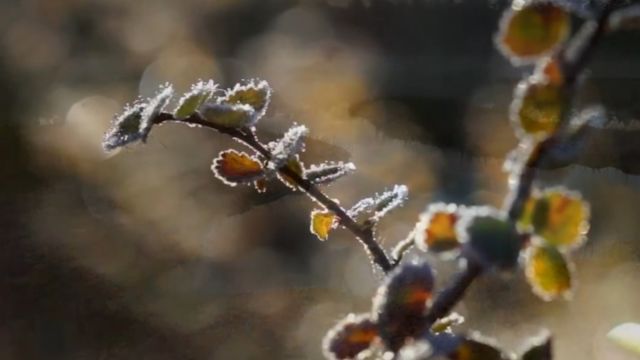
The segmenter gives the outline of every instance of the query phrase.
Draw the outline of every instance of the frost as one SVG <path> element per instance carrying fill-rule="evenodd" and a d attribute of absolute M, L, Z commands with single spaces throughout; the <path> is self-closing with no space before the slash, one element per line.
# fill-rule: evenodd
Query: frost
<path fill-rule="evenodd" d="M 203 104 L 213 97 L 218 86 L 211 80 L 207 82 L 201 81 L 192 85 L 190 91 L 184 94 L 179 101 L 179 103 L 174 113 L 176 118 L 181 119 L 188 117 L 198 110 L 202 104 Z"/>
<path fill-rule="evenodd" d="M 356 168 L 354 164 L 350 162 L 349 163 L 339 162 L 326 162 L 319 165 L 313 165 L 304 172 L 306 177 L 312 184 L 326 184 L 334 181 L 341 177 L 353 172 Z"/>
<path fill-rule="evenodd" d="M 146 104 L 141 102 L 137 102 L 132 105 L 127 105 L 122 114 L 116 117 L 113 123 L 113 127 L 106 133 L 102 144 L 105 151 L 111 151 L 119 147 L 124 146 L 142 139 L 142 135 L 140 131 L 141 120 Z"/>
<path fill-rule="evenodd" d="M 174 90 L 171 84 L 166 84 L 161 86 L 158 92 L 154 97 L 149 99 L 145 108 L 141 115 L 140 126 L 139 132 L 141 136 L 141 141 L 145 142 L 150 131 L 154 124 L 154 120 L 159 113 L 164 109 L 174 95 Z"/>
<path fill-rule="evenodd" d="M 233 105 L 235 104 L 239 104 L 251 106 L 255 112 L 250 126 L 255 125 L 256 122 L 266 114 L 271 98 L 272 90 L 268 83 L 263 80 L 253 79 L 243 84 L 236 84 L 232 89 L 228 89 L 225 93 L 225 96 L 219 99 L 219 102 Z"/>
<path fill-rule="evenodd" d="M 295 125 L 289 129 L 279 141 L 269 143 L 268 146 L 272 153 L 272 157 L 268 166 L 271 171 L 276 171 L 287 163 L 288 160 L 304 151 L 304 139 L 308 132 L 308 128 L 303 125 Z"/>
<path fill-rule="evenodd" d="M 241 128 L 249 125 L 252 123 L 255 112 L 251 106 L 242 104 L 235 104 L 235 105 L 223 103 L 206 103 L 201 110 L 201 114 L 205 120 L 213 124 L 225 127 L 236 128 Z"/>
<path fill-rule="evenodd" d="M 365 213 L 373 213 L 373 215 L 369 218 L 374 221 L 378 221 L 379 220 L 390 211 L 404 204 L 408 197 L 408 188 L 404 185 L 395 185 L 393 189 L 385 192 L 381 194 L 377 194 L 372 197 L 363 199 L 358 202 L 350 209 L 347 212 L 349 216 L 356 218 Z"/>

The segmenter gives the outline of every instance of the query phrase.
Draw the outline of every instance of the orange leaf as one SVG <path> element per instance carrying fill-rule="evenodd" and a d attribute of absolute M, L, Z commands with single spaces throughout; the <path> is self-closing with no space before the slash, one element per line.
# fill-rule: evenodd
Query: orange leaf
<path fill-rule="evenodd" d="M 235 186 L 237 183 L 253 181 L 260 178 L 264 175 L 264 171 L 261 162 L 245 153 L 232 150 L 227 150 L 220 153 L 213 163 L 212 168 L 215 175 L 221 180 L 228 185 Z"/>
<path fill-rule="evenodd" d="M 438 253 L 450 251 L 458 248 L 460 244 L 457 235 L 455 226 L 458 220 L 457 207 L 453 204 L 449 204 L 437 203 L 429 206 L 426 212 L 421 215 L 415 230 L 415 237 L 416 245 L 421 249 L 425 251 L 430 251 Z"/>

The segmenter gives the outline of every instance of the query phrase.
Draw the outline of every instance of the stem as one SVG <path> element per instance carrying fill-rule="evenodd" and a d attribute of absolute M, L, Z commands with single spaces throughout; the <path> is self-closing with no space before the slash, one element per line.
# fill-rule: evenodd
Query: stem
<path fill-rule="evenodd" d="M 339 220 L 339 223 L 354 234 L 358 240 L 362 243 L 373 262 L 378 266 L 386 273 L 392 270 L 396 264 L 395 261 L 393 264 L 383 249 L 374 237 L 373 231 L 370 226 L 362 225 L 353 218 L 335 201 L 331 199 L 312 183 L 300 175 L 288 166 L 283 166 L 278 171 L 289 178 L 305 193 L 314 200 L 321 204 L 328 210 L 334 213 Z M 171 113 L 161 113 L 153 120 L 157 124 L 167 121 L 185 123 L 200 126 L 211 129 L 230 136 L 235 139 L 240 141 L 266 158 L 267 160 L 272 158 L 272 154 L 257 138 L 251 130 L 226 127 L 209 122 L 202 118 L 200 114 L 196 113 L 185 119 L 176 119 Z"/>
<path fill-rule="evenodd" d="M 612 0 L 605 3 L 595 23 L 591 22 L 584 24 L 579 33 L 574 39 L 583 44 L 573 54 L 562 53 L 562 57 L 565 74 L 565 89 L 569 94 L 573 94 L 576 80 L 583 70 L 592 55 L 597 44 L 606 30 L 609 16 L 613 9 L 613 5 L 617 0 Z M 548 150 L 560 141 L 563 127 L 559 126 L 558 130 L 548 138 L 535 145 L 524 164 L 520 174 L 518 184 L 507 207 L 507 213 L 510 221 L 516 221 L 520 216 L 523 210 L 525 201 L 529 198 L 537 173 L 538 166 L 544 159 Z M 434 301 L 426 316 L 426 329 L 430 329 L 434 322 L 448 314 L 462 299 L 466 291 L 470 286 L 484 271 L 483 267 L 471 259 L 467 259 L 467 266 L 457 274 L 451 284 L 440 293 Z"/>

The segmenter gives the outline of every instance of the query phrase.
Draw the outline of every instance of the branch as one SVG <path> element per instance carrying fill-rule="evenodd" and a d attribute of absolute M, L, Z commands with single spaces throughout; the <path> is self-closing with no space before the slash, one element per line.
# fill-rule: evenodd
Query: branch
<path fill-rule="evenodd" d="M 390 259 L 374 237 L 373 231 L 371 227 L 366 225 L 362 225 L 349 215 L 338 203 L 331 199 L 316 186 L 302 177 L 287 165 L 279 169 L 278 171 L 289 178 L 311 198 L 321 204 L 336 215 L 340 224 L 353 233 L 362 244 L 373 262 L 378 266 L 386 273 L 393 269 L 396 263 L 392 263 Z M 165 122 L 173 122 L 184 123 L 203 127 L 214 130 L 220 133 L 228 135 L 237 140 L 243 143 L 263 156 L 268 160 L 272 158 L 272 154 L 257 138 L 251 129 L 242 129 L 226 127 L 214 124 L 205 120 L 200 114 L 196 113 L 184 119 L 176 119 L 171 113 L 160 113 L 154 120 L 155 125 Z"/>
<path fill-rule="evenodd" d="M 584 24 L 574 39 L 580 42 L 581 46 L 575 48 L 571 54 L 574 58 L 568 57 L 561 58 L 565 61 L 563 68 L 567 72 L 565 89 L 572 94 L 578 77 L 583 71 L 595 48 L 605 31 L 615 0 L 605 3 L 595 23 L 589 22 Z M 508 218 L 513 222 L 521 216 L 525 201 L 529 198 L 539 165 L 543 160 L 548 150 L 560 141 L 563 128 L 559 126 L 559 131 L 535 145 L 525 162 L 519 177 L 518 184 L 511 201 L 507 202 L 507 210 Z M 451 284 L 438 295 L 426 315 L 426 329 L 430 329 L 434 322 L 446 315 L 462 300 L 466 291 L 470 286 L 484 271 L 481 265 L 469 258 L 465 268 L 457 274 Z"/>

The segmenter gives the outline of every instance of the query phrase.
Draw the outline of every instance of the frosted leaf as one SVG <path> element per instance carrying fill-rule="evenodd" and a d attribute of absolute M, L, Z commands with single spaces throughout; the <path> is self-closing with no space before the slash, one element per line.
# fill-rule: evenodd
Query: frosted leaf
<path fill-rule="evenodd" d="M 335 162 L 326 162 L 319 165 L 313 165 L 304 172 L 306 177 L 312 184 L 326 184 L 334 181 L 343 176 L 355 171 L 356 167 L 353 163 Z"/>
<path fill-rule="evenodd" d="M 280 169 L 284 168 L 285 166 L 289 168 L 289 170 L 293 172 L 302 178 L 304 178 L 305 174 L 304 165 L 297 155 L 287 160 L 285 165 L 283 165 Z M 277 175 L 278 179 L 285 185 L 294 191 L 298 190 L 298 185 L 296 181 L 292 178 L 282 172 L 278 172 Z"/>
<path fill-rule="evenodd" d="M 408 197 L 408 188 L 404 185 L 395 185 L 393 189 L 385 192 L 381 194 L 377 194 L 372 197 L 363 199 L 358 202 L 347 211 L 347 213 L 350 217 L 357 218 L 364 214 L 373 213 L 370 219 L 377 222 L 379 220 L 390 211 L 404 204 Z"/>
<path fill-rule="evenodd" d="M 612 342 L 636 355 L 640 355 L 640 324 L 628 322 L 618 325 L 612 329 L 608 332 L 607 337 Z"/>
<path fill-rule="evenodd" d="M 141 115 L 140 126 L 139 133 L 140 131 L 142 142 L 146 141 L 148 135 L 151 129 L 154 124 L 154 120 L 160 112 L 164 110 L 174 94 L 174 88 L 169 84 L 163 84 L 160 88 L 156 95 L 148 100 L 145 108 Z"/>
<path fill-rule="evenodd" d="M 402 206 L 408 197 L 408 188 L 404 185 L 395 185 L 393 189 L 379 195 L 375 199 L 375 211 L 374 216 L 371 218 L 376 221 L 383 217 L 387 213 L 397 207 Z"/>
<path fill-rule="evenodd" d="M 217 89 L 217 85 L 211 80 L 207 82 L 201 81 L 192 85 L 190 91 L 184 94 L 179 101 L 179 103 L 173 115 L 178 119 L 182 119 L 190 116 L 198 110 L 200 106 L 210 99 L 214 94 Z"/>
<path fill-rule="evenodd" d="M 460 244 L 455 226 L 458 219 L 460 210 L 455 204 L 436 203 L 430 205 L 426 211 L 420 215 L 420 219 L 415 228 L 414 235 L 414 240 L 417 247 L 422 250 L 444 255 L 444 257 L 449 257 L 458 251 Z"/>
<path fill-rule="evenodd" d="M 243 152 L 239 152 L 234 150 L 227 150 L 220 153 L 217 158 L 213 160 L 212 170 L 217 178 L 218 178 L 226 184 L 231 186 L 235 186 L 239 183 L 247 183 L 264 178 L 264 170 L 260 161 Z"/>
<path fill-rule="evenodd" d="M 316 235 L 318 239 L 323 241 L 327 239 L 331 230 L 337 226 L 337 216 L 333 212 L 325 210 L 313 210 L 310 215 L 310 230 L 312 234 Z"/>
<path fill-rule="evenodd" d="M 220 103 L 235 104 L 241 104 L 251 106 L 255 112 L 252 125 L 265 115 L 270 101 L 272 91 L 269 85 L 266 81 L 262 80 L 253 79 L 244 84 L 236 84 L 233 88 L 226 91 L 225 96 L 220 99 Z"/>
<path fill-rule="evenodd" d="M 142 139 L 142 135 L 140 132 L 140 126 L 143 112 L 146 105 L 145 103 L 138 102 L 131 105 L 127 105 L 122 114 L 118 116 L 114 119 L 112 128 L 106 133 L 102 144 L 105 151 L 111 151 L 119 147 L 124 146 Z"/>
<path fill-rule="evenodd" d="M 272 153 L 272 157 L 269 163 L 269 169 L 273 171 L 277 170 L 283 166 L 293 157 L 304 151 L 304 139 L 308 132 L 308 128 L 303 125 L 294 125 L 288 130 L 280 140 L 267 144 Z"/>
<path fill-rule="evenodd" d="M 238 104 L 234 105 L 221 103 L 205 103 L 200 110 L 202 116 L 206 121 L 219 126 L 234 128 L 240 128 L 248 126 L 252 123 L 255 112 L 253 108 L 248 105 Z"/>

